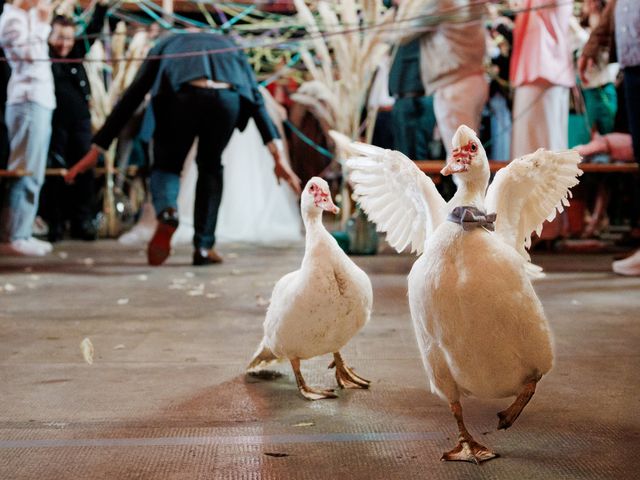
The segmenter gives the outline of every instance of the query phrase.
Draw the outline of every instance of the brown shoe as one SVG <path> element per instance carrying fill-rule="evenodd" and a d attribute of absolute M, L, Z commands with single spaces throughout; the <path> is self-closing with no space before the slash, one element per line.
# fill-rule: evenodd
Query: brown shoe
<path fill-rule="evenodd" d="M 193 266 L 201 266 L 215 264 L 223 262 L 223 259 L 213 248 L 209 250 L 205 249 L 198 249 L 194 251 L 193 258 Z"/>
<path fill-rule="evenodd" d="M 165 210 L 158 215 L 158 224 L 154 234 L 148 245 L 147 252 L 148 261 L 149 265 L 156 266 L 161 265 L 169 257 L 171 250 L 171 239 L 177 228 L 179 223 L 176 209 L 170 208 Z"/>

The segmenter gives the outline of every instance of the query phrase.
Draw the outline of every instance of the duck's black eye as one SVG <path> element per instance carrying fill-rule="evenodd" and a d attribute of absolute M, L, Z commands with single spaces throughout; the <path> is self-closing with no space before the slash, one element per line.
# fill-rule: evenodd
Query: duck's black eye
<path fill-rule="evenodd" d="M 470 148 L 471 152 L 476 152 L 478 148 L 477 145 L 478 144 L 472 143 L 471 144 Z"/>

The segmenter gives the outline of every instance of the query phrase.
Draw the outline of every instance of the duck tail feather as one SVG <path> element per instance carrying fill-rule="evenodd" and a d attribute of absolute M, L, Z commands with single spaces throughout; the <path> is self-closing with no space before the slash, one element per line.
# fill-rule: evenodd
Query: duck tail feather
<path fill-rule="evenodd" d="M 278 360 L 274 353 L 270 349 L 264 345 L 264 339 L 258 347 L 251 362 L 249 364 L 246 369 L 247 372 L 256 372 Z"/>

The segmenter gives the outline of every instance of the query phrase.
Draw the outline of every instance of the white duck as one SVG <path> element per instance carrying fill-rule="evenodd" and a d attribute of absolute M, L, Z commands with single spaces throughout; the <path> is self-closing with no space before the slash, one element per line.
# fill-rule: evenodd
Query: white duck
<path fill-rule="evenodd" d="M 553 360 L 551 333 L 540 302 L 528 277 L 542 270 L 531 264 L 525 247 L 530 247 L 530 233 L 568 204 L 569 188 L 578 183 L 580 157 L 574 150 L 555 153 L 542 150 L 515 160 L 498 172 L 487 191 L 490 173 L 485 151 L 472 129 L 461 125 L 453 139 L 453 157 L 442 171 L 443 175 L 456 174 L 458 187 L 455 196 L 446 204 L 430 178 L 422 173 L 411 160 L 400 153 L 350 141 L 342 135 L 333 135 L 340 148 L 355 156 L 346 162 L 352 170 L 350 178 L 360 204 L 381 231 L 386 231 L 389 243 L 400 252 L 409 246 L 421 254 L 408 276 L 408 292 L 411 315 L 432 392 L 448 402 L 459 427 L 459 440 L 456 447 L 443 455 L 441 459 L 480 462 L 497 455 L 474 440 L 464 425 L 460 397 L 472 395 L 481 398 L 517 397 L 513 404 L 499 414 L 499 428 L 505 429 L 512 425 L 532 396 L 541 377 L 551 369 Z M 483 212 L 497 213 L 497 219 Z"/>
<path fill-rule="evenodd" d="M 247 369 L 254 371 L 275 360 L 286 359 L 290 361 L 300 393 L 309 400 L 337 397 L 332 389 L 314 389 L 307 385 L 300 371 L 300 361 L 332 352 L 335 360 L 329 367 L 335 367 L 337 383 L 343 388 L 368 388 L 370 382 L 357 375 L 344 363 L 340 351 L 348 342 L 369 320 L 372 306 L 372 287 L 368 277 L 341 249 L 322 223 L 322 211 L 338 213 L 339 209 L 333 203 L 327 183 L 322 178 L 314 177 L 306 185 L 301 197 L 301 209 L 306 232 L 305 252 L 300 269 L 284 276 L 275 285 L 264 323 L 264 337 Z"/>

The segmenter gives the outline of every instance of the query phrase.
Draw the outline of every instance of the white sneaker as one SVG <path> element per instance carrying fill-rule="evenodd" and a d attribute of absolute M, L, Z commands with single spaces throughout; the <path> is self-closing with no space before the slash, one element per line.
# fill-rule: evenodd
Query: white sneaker
<path fill-rule="evenodd" d="M 46 253 L 49 253 L 53 251 L 53 247 L 51 243 L 41 240 L 35 237 L 28 237 L 27 241 L 36 245 L 40 246 L 40 248 L 44 249 Z"/>
<path fill-rule="evenodd" d="M 620 275 L 631 276 L 640 276 L 640 248 L 632 255 L 622 260 L 612 262 L 612 268 L 614 272 Z"/>
<path fill-rule="evenodd" d="M 26 239 L 18 239 L 20 240 L 15 240 L 9 243 L 0 243 L 0 255 L 13 256 L 43 256 L 47 254 L 47 251 L 42 247 Z"/>

